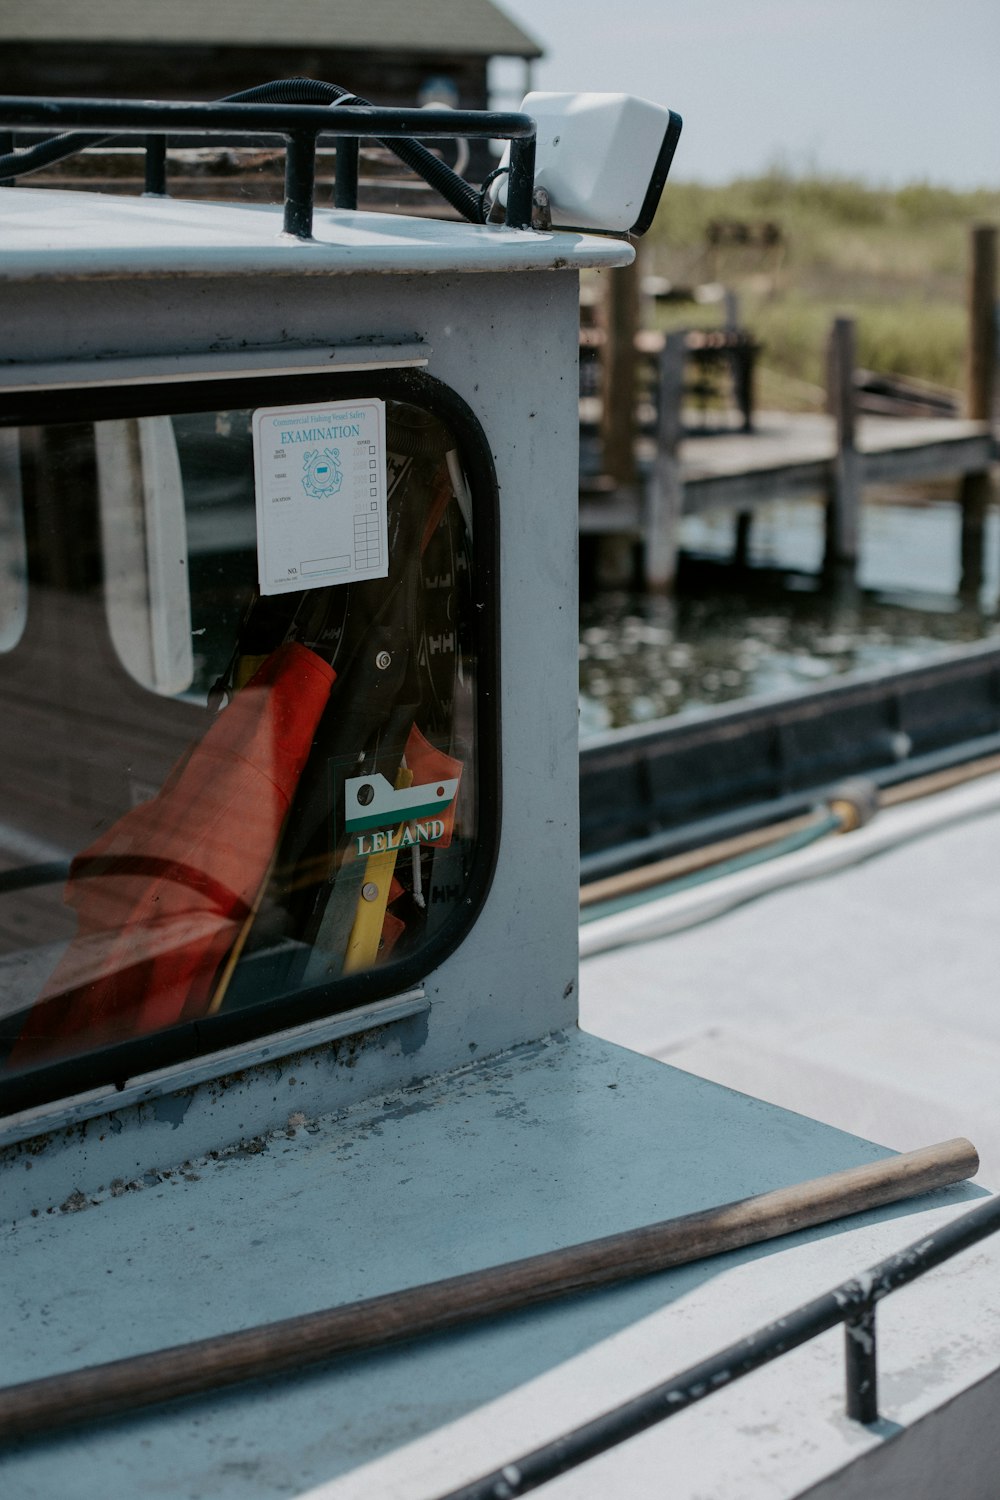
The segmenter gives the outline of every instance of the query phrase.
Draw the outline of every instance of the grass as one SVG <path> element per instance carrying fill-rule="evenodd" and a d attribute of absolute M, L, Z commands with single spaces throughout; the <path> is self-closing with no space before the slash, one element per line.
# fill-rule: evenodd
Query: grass
<path fill-rule="evenodd" d="M 821 407 L 825 340 L 833 317 L 845 314 L 856 318 L 859 364 L 872 369 L 925 379 L 956 390 L 962 389 L 966 330 L 965 304 L 969 229 L 975 223 L 1000 223 L 1000 191 L 959 192 L 919 183 L 892 192 L 849 179 L 794 176 L 778 170 L 718 187 L 682 182 L 669 182 L 655 223 L 643 243 L 644 269 L 683 287 L 719 283 L 739 293 L 741 321 L 764 342 L 759 385 L 760 403 L 807 409 Z M 780 245 L 710 247 L 705 233 L 712 220 L 740 221 L 756 228 L 768 222 L 780 229 Z M 721 305 L 670 304 L 657 315 L 664 325 L 709 325 L 721 320 Z"/>

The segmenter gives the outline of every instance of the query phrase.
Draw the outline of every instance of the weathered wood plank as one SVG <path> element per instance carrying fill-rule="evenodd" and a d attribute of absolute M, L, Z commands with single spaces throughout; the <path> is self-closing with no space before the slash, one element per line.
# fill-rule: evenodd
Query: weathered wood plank
<path fill-rule="evenodd" d="M 857 447 L 857 419 L 854 374 L 856 363 L 855 321 L 848 318 L 836 318 L 831 331 L 828 350 L 828 405 L 834 421 L 835 449 L 829 469 L 826 538 L 824 565 L 826 572 L 836 569 L 854 569 L 857 563 L 859 540 L 859 517 L 862 484 L 861 463 Z"/>
<path fill-rule="evenodd" d="M 624 493 L 615 499 L 581 501 L 579 512 L 579 528 L 581 535 L 595 536 L 606 535 L 620 535 L 631 536 L 638 540 L 642 535 L 641 511 L 638 493 Z"/>
<path fill-rule="evenodd" d="M 743 508 L 771 500 L 788 500 L 817 497 L 824 491 L 829 470 L 829 459 L 824 459 L 734 473 L 707 474 L 685 480 L 683 514 L 699 514 L 712 509 Z"/>
<path fill-rule="evenodd" d="M 645 538 L 645 571 L 647 586 L 659 590 L 669 590 L 673 585 L 676 571 L 678 542 L 678 524 L 683 508 L 683 481 L 679 453 L 681 437 L 684 381 L 685 339 L 684 333 L 677 332 L 667 335 L 659 360 L 659 414 L 655 460 L 646 493 L 644 526 Z"/>
<path fill-rule="evenodd" d="M 749 437 L 734 433 L 702 438 L 685 438 L 679 445 L 679 470 L 683 491 L 683 514 L 698 514 L 714 508 L 742 509 L 771 500 L 787 500 L 821 496 L 827 487 L 836 450 L 832 419 L 811 414 L 776 417 L 765 413 L 759 433 Z M 982 472 L 994 461 L 994 445 L 987 424 L 979 421 L 874 419 L 857 424 L 856 452 L 863 485 L 914 482 Z M 592 479 L 581 484 L 580 530 L 585 534 L 638 532 L 637 486 L 617 487 L 612 480 Z"/>
<path fill-rule="evenodd" d="M 879 449 L 862 454 L 864 483 L 881 483 L 911 482 L 956 476 L 987 469 L 992 461 L 992 443 L 986 432 L 972 436 L 940 439 L 920 445 Z"/>

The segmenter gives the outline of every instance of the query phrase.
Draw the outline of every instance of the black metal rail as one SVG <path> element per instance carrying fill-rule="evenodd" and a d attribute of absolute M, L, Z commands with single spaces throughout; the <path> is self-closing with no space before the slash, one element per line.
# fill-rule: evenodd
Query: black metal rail
<path fill-rule="evenodd" d="M 661 1422 L 840 1324 L 845 1328 L 846 1407 L 849 1418 L 868 1426 L 878 1421 L 876 1307 L 881 1299 L 1000 1229 L 1000 1195 L 807 1304 L 635 1398 L 490 1473 L 443 1496 L 439 1500 L 513 1500 Z"/>
<path fill-rule="evenodd" d="M 166 102 L 8 96 L 0 98 L 0 142 L 4 132 L 48 130 L 86 132 L 73 149 L 80 150 L 122 136 L 138 136 L 146 151 L 146 192 L 162 194 L 166 191 L 166 136 L 276 137 L 286 143 L 284 229 L 299 238 L 311 238 L 315 187 L 316 144 L 324 136 L 346 141 L 343 163 L 338 152 L 335 206 L 355 208 L 357 192 L 357 143 L 363 138 L 407 141 L 472 137 L 510 140 L 511 148 L 505 222 L 509 228 L 531 228 L 536 126 L 530 116 L 515 112 L 404 108 L 341 104 L 242 102 Z M 2 180 L 16 176 L 16 152 L 3 154 Z M 38 166 L 45 165 L 45 142 L 33 148 Z M 52 161 L 69 154 L 51 142 Z"/>

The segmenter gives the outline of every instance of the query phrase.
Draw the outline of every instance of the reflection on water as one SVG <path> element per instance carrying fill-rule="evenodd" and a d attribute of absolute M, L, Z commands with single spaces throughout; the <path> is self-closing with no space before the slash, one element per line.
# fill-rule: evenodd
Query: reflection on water
<path fill-rule="evenodd" d="M 952 504 L 870 505 L 864 509 L 859 589 L 834 593 L 820 588 L 817 575 L 822 552 L 822 513 L 819 505 L 787 504 L 762 508 L 755 520 L 749 570 L 741 573 L 725 564 L 732 550 L 732 517 L 690 518 L 684 522 L 682 567 L 676 597 L 670 600 L 620 592 L 597 594 L 582 605 L 580 639 L 581 735 L 720 703 L 812 688 L 847 672 L 907 667 L 1000 632 L 997 609 L 1000 518 L 991 514 L 987 531 L 987 578 L 978 608 L 962 607 L 955 596 L 958 580 L 958 517 Z"/>

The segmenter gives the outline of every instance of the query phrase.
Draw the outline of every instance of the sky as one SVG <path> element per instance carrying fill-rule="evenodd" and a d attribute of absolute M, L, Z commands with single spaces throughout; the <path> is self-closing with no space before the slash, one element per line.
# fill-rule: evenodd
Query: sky
<path fill-rule="evenodd" d="M 959 188 L 1000 185 L 1000 0 L 694 0 L 497 0 L 546 49 L 546 59 L 535 65 L 533 87 L 559 91 L 625 91 L 677 109 L 685 121 L 672 176 L 717 183 L 779 165 L 795 173 L 818 172 L 856 177 L 881 186 L 924 180 Z M 498 64 L 497 83 L 521 94 L 523 64 Z"/>

